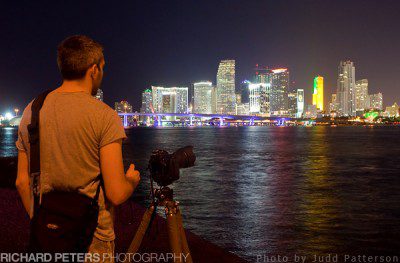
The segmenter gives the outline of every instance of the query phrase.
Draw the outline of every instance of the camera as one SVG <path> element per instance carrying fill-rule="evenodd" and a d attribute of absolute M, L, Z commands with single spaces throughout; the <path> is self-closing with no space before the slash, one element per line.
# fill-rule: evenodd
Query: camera
<path fill-rule="evenodd" d="M 175 181 L 179 179 L 179 170 L 182 168 L 186 168 L 194 166 L 195 161 L 196 157 L 193 151 L 193 146 L 187 146 L 177 150 L 171 154 L 164 150 L 154 150 L 150 158 L 148 167 L 152 178 L 159 186 L 163 187 L 167 186 L 171 184 Z"/>

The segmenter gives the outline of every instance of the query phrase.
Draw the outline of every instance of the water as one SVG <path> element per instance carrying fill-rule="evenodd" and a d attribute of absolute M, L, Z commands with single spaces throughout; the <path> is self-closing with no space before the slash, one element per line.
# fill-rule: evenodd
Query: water
<path fill-rule="evenodd" d="M 124 163 L 134 162 L 142 172 L 142 181 L 136 197 L 144 203 L 149 184 L 145 169 L 151 151 L 157 148 L 171 150 L 187 145 L 194 145 L 197 158 L 196 167 L 181 170 L 181 179 L 173 185 L 176 199 L 180 201 L 186 227 L 195 233 L 251 261 L 256 261 L 257 255 L 313 255 L 337 254 L 397 255 L 400 247 L 398 235 L 400 231 L 400 127 L 232 127 L 228 128 L 204 127 L 200 128 L 140 128 L 127 130 L 128 139 L 124 143 Z M 15 153 L 5 138 L 16 138 L 15 134 L 3 129 L 0 134 L 2 156 Z"/>

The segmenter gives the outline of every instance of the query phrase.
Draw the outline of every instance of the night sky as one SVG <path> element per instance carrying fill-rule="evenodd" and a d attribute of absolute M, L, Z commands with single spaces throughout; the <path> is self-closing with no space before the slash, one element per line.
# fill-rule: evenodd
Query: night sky
<path fill-rule="evenodd" d="M 15 107 L 22 108 L 42 90 L 59 87 L 61 81 L 56 62 L 56 48 L 59 42 L 69 35 L 86 34 L 104 45 L 107 64 L 103 84 L 105 102 L 110 105 L 125 98 L 133 104 L 134 110 L 139 110 L 142 90 L 153 85 L 178 86 L 188 86 L 194 81 L 211 80 L 214 84 L 219 60 L 224 59 L 236 59 L 237 83 L 252 77 L 254 64 L 258 63 L 274 67 L 289 67 L 293 89 L 305 88 L 308 102 L 310 102 L 313 77 L 318 74 L 325 78 L 325 89 L 328 96 L 336 89 L 337 67 L 340 60 L 350 59 L 356 63 L 356 79 L 369 78 L 370 93 L 383 92 L 385 105 L 400 101 L 400 27 L 400 0 L 316 0 L 312 1 L 292 0 L 258 1 L 214 0 L 174 1 L 168 0 L 148 1 L 109 1 L 105 2 L 97 1 L 62 1 L 54 1 L 46 3 L 42 1 L 7 1 L 0 7 L 0 114 Z"/>

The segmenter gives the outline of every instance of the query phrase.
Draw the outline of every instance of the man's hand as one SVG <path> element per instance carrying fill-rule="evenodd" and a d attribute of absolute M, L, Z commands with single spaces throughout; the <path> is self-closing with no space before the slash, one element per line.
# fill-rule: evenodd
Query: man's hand
<path fill-rule="evenodd" d="M 126 178 L 134 187 L 135 189 L 138 184 L 140 180 L 140 172 L 137 170 L 135 170 L 135 165 L 131 163 L 126 173 Z"/>

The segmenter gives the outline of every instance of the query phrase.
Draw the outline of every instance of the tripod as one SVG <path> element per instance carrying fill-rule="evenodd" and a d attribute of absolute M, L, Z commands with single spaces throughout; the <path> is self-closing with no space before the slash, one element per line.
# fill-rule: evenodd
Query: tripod
<path fill-rule="evenodd" d="M 153 192 L 153 200 L 151 204 L 144 214 L 138 229 L 128 249 L 127 253 L 136 253 L 141 245 L 143 238 L 149 227 L 155 215 L 157 206 L 159 205 L 165 207 L 165 212 L 167 223 L 168 235 L 170 248 L 174 255 L 183 255 L 186 257 L 184 262 L 193 263 L 183 226 L 182 214 L 181 216 L 178 202 L 173 199 L 173 190 L 168 187 L 163 187 Z M 175 262 L 178 262 L 175 258 Z"/>

